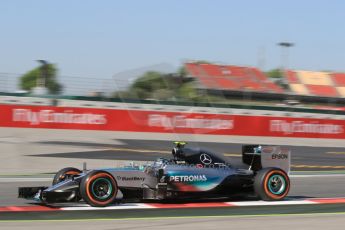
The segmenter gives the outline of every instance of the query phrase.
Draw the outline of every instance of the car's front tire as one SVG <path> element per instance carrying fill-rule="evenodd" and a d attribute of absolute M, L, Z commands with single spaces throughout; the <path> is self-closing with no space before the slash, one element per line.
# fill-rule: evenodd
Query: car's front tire
<path fill-rule="evenodd" d="M 267 201 L 275 201 L 284 199 L 287 195 L 290 189 L 290 180 L 288 176 L 283 170 L 276 168 L 267 168 L 259 171 L 255 177 L 254 182 L 254 188 L 255 192 L 260 198 L 261 199 Z"/>
<path fill-rule="evenodd" d="M 117 182 L 110 173 L 103 171 L 98 170 L 96 171 L 92 171 L 85 176 L 81 181 L 80 186 L 80 193 L 85 202 L 92 206 L 97 207 L 104 207 L 114 203 L 118 190 Z"/>
<path fill-rule="evenodd" d="M 53 180 L 52 185 L 55 185 L 61 182 L 70 178 L 71 176 L 80 174 L 82 171 L 76 168 L 71 167 L 67 167 L 60 170 L 56 173 Z"/>

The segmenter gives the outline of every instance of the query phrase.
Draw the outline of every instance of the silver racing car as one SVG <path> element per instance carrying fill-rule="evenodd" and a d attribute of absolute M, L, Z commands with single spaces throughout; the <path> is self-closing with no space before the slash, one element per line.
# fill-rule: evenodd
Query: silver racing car
<path fill-rule="evenodd" d="M 210 151 L 198 148 L 187 148 L 185 142 L 175 142 L 175 146 L 172 150 L 172 155 L 170 159 L 159 158 L 151 164 L 140 166 L 135 165 L 119 168 L 86 169 L 82 170 L 70 167 L 62 169 L 56 174 L 50 187 L 19 187 L 19 198 L 33 199 L 46 204 L 61 202 L 78 202 L 82 200 L 92 206 L 104 207 L 119 202 L 124 202 L 134 200 L 143 202 L 155 200 L 160 201 L 165 200 L 223 198 L 239 195 L 254 194 L 260 199 L 271 201 L 284 199 L 288 194 L 290 187 L 289 173 L 290 169 L 290 151 L 277 146 L 247 145 L 242 146 L 242 166 L 234 166 L 229 159 Z"/>

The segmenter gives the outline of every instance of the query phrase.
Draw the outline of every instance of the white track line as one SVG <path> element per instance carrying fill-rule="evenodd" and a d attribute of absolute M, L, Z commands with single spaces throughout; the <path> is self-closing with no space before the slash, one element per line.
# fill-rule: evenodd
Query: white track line
<path fill-rule="evenodd" d="M 51 182 L 52 180 L 52 178 L 28 178 L 22 177 L 24 178 L 18 177 L 12 177 L 14 178 L 8 177 L 2 177 L 4 178 L 0 178 L 0 183 L 5 182 Z"/>
<path fill-rule="evenodd" d="M 123 204 L 105 207 L 92 207 L 86 204 L 79 205 L 75 207 L 62 207 L 58 208 L 61 210 L 68 211 L 77 211 L 98 210 L 112 210 L 139 209 L 151 209 L 160 208 L 150 204 L 138 203 L 132 203 L 130 204 Z M 249 201 L 229 202 L 225 202 L 223 203 L 229 205 L 229 207 L 234 206 L 267 206 L 288 205 L 297 205 L 312 204 L 316 204 L 318 203 L 311 200 L 289 200 L 287 201 Z M 181 208 L 183 208 L 183 204 L 181 204 Z M 197 208 L 198 206 L 199 205 L 194 206 Z"/>
<path fill-rule="evenodd" d="M 235 206 L 268 206 L 285 205 L 294 205 L 313 204 L 317 204 L 317 203 L 310 200 L 288 200 L 286 201 L 249 201 L 231 202 L 226 202 L 227 204 Z"/>
<path fill-rule="evenodd" d="M 156 208 L 152 206 L 147 204 L 137 203 L 131 203 L 129 204 L 123 204 L 105 207 L 92 207 L 85 204 L 86 205 L 75 207 L 64 207 L 60 208 L 61 210 L 68 211 L 75 211 L 94 210 L 109 210 L 128 209 L 151 209 Z"/>
<path fill-rule="evenodd" d="M 175 208 L 179 208 L 183 209 L 188 208 L 196 208 L 219 207 L 230 207 L 237 208 L 235 207 L 262 206 L 270 206 L 293 205 L 301 205 L 334 204 L 345 204 L 345 197 L 335 197 L 333 198 L 316 198 L 300 200 L 296 199 L 297 200 L 271 201 L 248 201 L 226 202 L 221 202 L 221 205 L 214 204 L 214 206 L 206 206 L 202 203 L 193 203 L 179 204 L 169 205 L 168 203 L 166 207 L 161 204 L 157 206 L 157 204 L 134 203 L 122 204 L 115 204 L 111 206 L 105 207 L 92 207 L 84 203 L 68 204 L 60 204 L 52 207 L 54 211 L 72 211 L 105 210 L 128 210 L 130 209 L 135 210 L 146 209 Z M 31 211 L 33 206 L 8 206 L 4 207 L 0 207 L 0 212 L 5 211 Z"/>
<path fill-rule="evenodd" d="M 289 175 L 290 178 L 305 178 L 320 177 L 345 177 L 345 174 L 307 174 L 305 175 Z"/>

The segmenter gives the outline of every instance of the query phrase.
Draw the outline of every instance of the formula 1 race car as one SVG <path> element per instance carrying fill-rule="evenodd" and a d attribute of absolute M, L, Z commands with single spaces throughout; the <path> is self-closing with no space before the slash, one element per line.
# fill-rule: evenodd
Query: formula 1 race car
<path fill-rule="evenodd" d="M 19 198 L 33 199 L 46 204 L 62 202 L 78 202 L 82 200 L 92 206 L 103 207 L 119 202 L 124 202 L 132 200 L 146 201 L 159 200 L 224 198 L 230 197 L 235 195 L 254 194 L 260 199 L 270 201 L 280 200 L 286 197 L 290 188 L 289 172 L 290 168 L 290 151 L 277 146 L 246 145 L 242 146 L 242 167 L 235 167 L 228 159 L 207 150 L 196 148 L 187 148 L 185 142 L 175 142 L 175 146 L 172 150 L 172 159 L 159 158 L 151 164 L 142 166 L 131 166 L 120 168 L 109 168 L 89 170 L 68 167 L 57 172 L 50 187 L 19 187 Z"/>

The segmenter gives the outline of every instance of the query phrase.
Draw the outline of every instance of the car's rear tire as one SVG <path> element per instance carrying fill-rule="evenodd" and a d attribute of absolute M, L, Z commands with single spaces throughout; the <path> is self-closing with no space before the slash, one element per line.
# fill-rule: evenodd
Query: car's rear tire
<path fill-rule="evenodd" d="M 284 199 L 287 195 L 289 191 L 290 187 L 290 180 L 288 176 L 283 170 L 276 168 L 265 168 L 267 169 L 260 170 L 255 177 L 254 182 L 254 188 L 255 192 L 259 197 L 261 199 L 267 201 L 275 201 Z"/>
<path fill-rule="evenodd" d="M 53 180 L 52 185 L 55 185 L 65 180 L 70 178 L 71 176 L 76 175 L 81 173 L 82 171 L 76 168 L 71 167 L 67 167 L 60 170 L 56 173 Z"/>
<path fill-rule="evenodd" d="M 97 170 L 99 171 L 93 171 L 89 173 L 81 180 L 80 187 L 80 193 L 85 202 L 92 206 L 97 207 L 104 207 L 114 203 L 118 190 L 117 182 L 110 173 L 103 171 Z"/>

